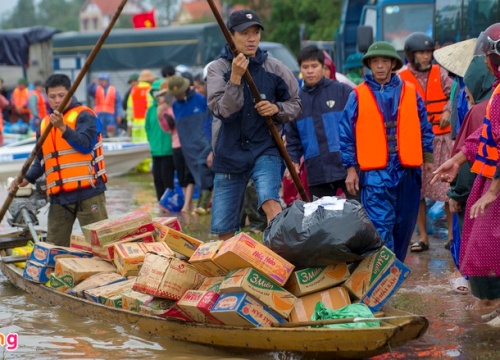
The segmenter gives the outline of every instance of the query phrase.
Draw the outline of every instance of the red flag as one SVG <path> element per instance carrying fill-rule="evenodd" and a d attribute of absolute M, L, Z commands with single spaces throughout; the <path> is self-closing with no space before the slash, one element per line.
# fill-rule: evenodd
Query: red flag
<path fill-rule="evenodd" d="M 132 21 L 134 28 L 151 28 L 156 27 L 154 9 L 149 12 L 136 14 L 132 17 Z"/>

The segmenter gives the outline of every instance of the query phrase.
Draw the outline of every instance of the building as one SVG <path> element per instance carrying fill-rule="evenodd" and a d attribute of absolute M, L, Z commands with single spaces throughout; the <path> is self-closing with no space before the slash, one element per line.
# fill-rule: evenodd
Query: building
<path fill-rule="evenodd" d="M 215 21 L 215 19 L 211 9 L 207 1 L 205 0 L 196 0 L 192 1 L 185 1 L 181 2 L 180 7 L 174 22 L 176 24 L 187 24 L 192 23 L 211 22 Z M 220 0 L 215 0 L 213 1 L 221 14 L 222 8 Z"/>
<path fill-rule="evenodd" d="M 81 32 L 102 31 L 108 26 L 122 0 L 86 0 L 81 9 L 79 16 L 80 30 Z M 130 16 L 148 11 L 149 9 L 143 6 L 141 0 L 128 0 L 122 11 L 121 16 Z"/>

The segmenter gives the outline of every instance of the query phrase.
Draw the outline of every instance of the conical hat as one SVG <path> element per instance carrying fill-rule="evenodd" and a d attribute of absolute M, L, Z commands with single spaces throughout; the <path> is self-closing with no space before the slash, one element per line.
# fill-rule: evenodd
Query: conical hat
<path fill-rule="evenodd" d="M 450 72 L 463 78 L 474 56 L 474 49 L 478 38 L 475 38 L 466 40 L 437 49 L 433 53 L 434 59 L 444 68 Z"/>

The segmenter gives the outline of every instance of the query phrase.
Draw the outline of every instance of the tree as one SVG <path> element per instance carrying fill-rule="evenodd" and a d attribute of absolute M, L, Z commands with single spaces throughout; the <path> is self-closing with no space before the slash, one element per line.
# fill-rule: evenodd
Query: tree
<path fill-rule="evenodd" d="M 33 0 L 19 0 L 16 6 L 12 12 L 11 16 L 4 20 L 2 24 L 4 28 L 14 28 L 29 27 L 34 26 L 39 24 L 35 12 L 35 6 Z"/>
<path fill-rule="evenodd" d="M 84 0 L 41 0 L 38 6 L 39 20 L 41 24 L 55 28 L 62 31 L 79 30 L 79 12 Z M 64 17 L 60 15 L 64 13 Z"/>

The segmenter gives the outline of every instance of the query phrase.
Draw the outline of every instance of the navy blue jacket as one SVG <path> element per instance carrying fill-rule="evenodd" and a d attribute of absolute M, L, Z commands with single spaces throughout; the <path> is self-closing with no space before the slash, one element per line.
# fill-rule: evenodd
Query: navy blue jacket
<path fill-rule="evenodd" d="M 302 156 L 304 156 L 308 185 L 313 186 L 345 179 L 347 174 L 343 166 L 340 151 L 339 124 L 343 110 L 352 89 L 347 85 L 324 77 L 313 87 L 304 86 L 299 93 L 302 104 L 302 112 L 296 120 L 285 125 L 285 130 L 287 146 L 286 147 L 292 161 L 298 164 Z"/>

